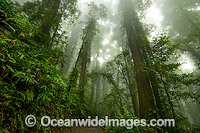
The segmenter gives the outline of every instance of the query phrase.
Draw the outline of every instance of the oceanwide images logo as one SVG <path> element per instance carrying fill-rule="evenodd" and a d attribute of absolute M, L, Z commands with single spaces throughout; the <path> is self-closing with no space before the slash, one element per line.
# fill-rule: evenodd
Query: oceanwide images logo
<path fill-rule="evenodd" d="M 25 124 L 29 127 L 34 127 L 36 124 L 36 117 L 33 115 L 29 115 L 27 116 L 26 116 L 25 120 Z"/>
<path fill-rule="evenodd" d="M 149 124 L 147 124 L 147 120 L 145 119 L 109 119 L 106 115 L 104 119 L 99 119 L 97 115 L 95 119 L 91 119 L 91 115 L 90 117 L 89 115 L 87 119 L 52 119 L 48 116 L 43 116 L 41 119 L 41 125 L 44 127 L 50 127 L 48 126 L 57 127 L 64 127 L 62 126 L 69 127 L 74 127 L 72 126 L 81 127 L 112 127 L 116 126 L 121 127 L 125 127 L 128 129 L 132 129 L 135 127 L 141 126 L 142 127 L 146 127 L 152 126 L 152 127 L 156 126 L 163 127 L 161 126 L 168 127 L 175 127 L 175 120 L 173 119 L 157 119 L 159 120 L 154 119 L 150 120 Z M 34 127 L 36 124 L 36 117 L 33 115 L 28 115 L 25 119 L 25 124 L 29 127 Z"/>

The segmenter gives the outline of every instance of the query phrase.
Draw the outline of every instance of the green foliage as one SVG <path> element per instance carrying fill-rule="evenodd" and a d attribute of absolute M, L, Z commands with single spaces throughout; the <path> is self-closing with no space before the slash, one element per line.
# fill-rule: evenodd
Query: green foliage
<path fill-rule="evenodd" d="M 136 0 L 135 2 L 137 6 L 137 10 L 139 10 L 136 12 L 140 12 L 141 16 L 144 16 L 147 12 L 148 8 L 152 5 L 152 0 L 144 0 L 146 1 L 140 0 Z"/>
<path fill-rule="evenodd" d="M 70 72 L 68 79 L 68 84 L 67 82 L 68 86 L 67 88 L 69 89 L 67 90 L 70 90 L 73 88 L 76 88 L 77 87 L 77 83 L 79 74 L 79 70 L 77 68 L 73 68 L 72 72 Z"/>
<path fill-rule="evenodd" d="M 23 39 L 28 36 L 28 34 L 32 29 L 30 24 L 23 16 L 19 14 L 15 11 L 14 12 L 13 7 L 12 9 L 13 3 L 11 2 L 1 0 L 0 3 L 0 8 L 1 6 L 0 13 L 0 18 L 1 16 L 0 24 L 1 22 L 0 29 L 0 33 L 2 38 L 6 38 L 4 37 L 7 36 L 14 38 Z"/>
<path fill-rule="evenodd" d="M 107 15 L 106 11 L 107 13 L 107 7 L 106 9 L 105 5 L 101 4 L 98 6 L 94 4 L 96 3 L 92 2 L 88 4 L 88 5 L 90 9 L 89 13 L 86 18 L 88 18 L 90 21 L 91 17 L 92 19 L 96 19 L 97 20 L 101 18 L 105 18 Z"/>
<path fill-rule="evenodd" d="M 140 126 L 136 127 L 132 127 L 134 126 L 130 124 L 131 125 L 127 124 L 127 126 L 127 127 L 119 127 L 118 126 L 114 127 L 110 127 L 106 128 L 106 132 L 107 131 L 115 133 L 118 132 L 123 133 L 121 132 L 125 133 L 129 133 L 142 132 L 149 132 L 153 133 L 162 132 L 164 131 L 160 128 L 158 127 L 144 127 Z M 120 114 L 118 114 L 116 118 L 120 120 L 121 119 L 125 119 L 125 120 L 129 119 L 133 119 L 133 120 L 137 119 L 141 119 L 137 117 L 133 115 L 132 115 L 126 110 L 124 115 Z M 133 129 L 128 129 L 126 128 L 129 127 L 127 128 L 131 128 Z"/>
<path fill-rule="evenodd" d="M 29 2 L 29 1 L 25 3 L 20 11 L 21 12 L 26 15 L 27 18 L 34 28 L 36 29 L 34 33 L 34 39 L 36 42 L 41 44 L 48 48 L 52 48 L 60 46 L 66 46 L 68 37 L 67 36 L 67 32 L 63 30 L 62 31 L 62 26 L 61 24 L 62 20 L 66 20 L 68 25 L 73 24 L 75 20 L 77 20 L 80 14 L 80 12 L 78 9 L 77 4 L 77 0 L 70 1 L 66 1 L 56 0 L 55 1 L 49 0 L 41 0 L 43 1 L 35 0 L 37 1 Z"/>
<path fill-rule="evenodd" d="M 164 5 L 160 8 L 163 15 L 164 21 L 163 19 L 162 24 L 164 27 L 168 27 L 168 32 L 169 34 L 179 45 L 178 49 L 182 51 L 190 53 L 193 57 L 197 59 L 196 61 L 200 61 L 199 49 L 200 37 L 199 39 L 200 33 L 200 22 L 199 24 L 200 17 L 198 7 L 199 9 L 199 1 L 195 0 L 188 1 L 186 0 L 175 0 L 177 1 L 169 0 L 157 0 L 160 2 L 156 5 Z"/>
<path fill-rule="evenodd" d="M 39 27 L 42 23 L 50 18 L 51 15 L 52 17 L 52 9 L 56 7 L 51 7 L 53 6 L 55 1 L 47 0 L 38 1 L 40 0 L 36 0 L 32 2 L 28 1 L 25 3 L 24 4 L 21 10 L 21 12 L 25 13 L 29 20 L 34 26 Z M 60 9 L 58 12 L 56 16 L 57 21 L 60 21 L 61 16 L 63 16 L 63 19 L 67 20 L 69 23 L 73 24 L 75 19 L 76 20 L 79 17 L 80 13 L 77 6 L 77 0 L 72 0 L 74 1 L 62 1 L 60 4 Z M 49 21 L 51 21 L 50 19 Z M 56 25 L 56 22 L 55 23 Z"/>
<path fill-rule="evenodd" d="M 176 50 L 177 46 L 178 45 L 173 45 L 169 39 L 165 34 L 162 34 L 161 36 L 154 39 L 152 43 L 153 61 L 152 61 L 153 63 L 152 68 L 148 68 L 145 70 L 149 69 L 149 71 L 153 71 L 158 75 L 162 75 L 163 77 L 163 78 L 168 85 L 168 89 L 171 88 L 175 89 L 177 88 L 181 88 L 182 85 L 188 86 L 192 84 L 198 84 L 196 83 L 200 80 L 199 79 L 198 77 L 194 77 L 194 74 L 192 73 L 188 73 L 179 74 L 178 71 L 181 64 L 182 63 L 176 63 L 176 58 L 173 59 L 172 55 L 178 57 L 175 50 Z M 173 60 L 170 60 L 171 59 Z"/>
<path fill-rule="evenodd" d="M 93 3 L 95 2 L 92 2 L 88 4 L 89 8 L 88 16 L 87 14 L 85 17 L 85 21 L 83 22 L 86 26 L 83 29 L 83 38 L 82 36 L 83 43 L 91 43 L 94 38 L 95 35 L 99 32 L 97 20 L 101 19 L 107 16 L 106 15 L 107 8 L 102 4 L 98 6 Z"/>
<path fill-rule="evenodd" d="M 161 117 L 165 117 L 168 118 L 172 117 L 176 119 L 177 123 L 177 127 L 181 129 L 178 130 L 185 130 L 185 128 L 181 126 L 183 125 L 183 117 L 184 119 L 184 124 L 186 119 L 182 116 L 177 114 L 176 112 L 179 112 L 179 103 L 181 99 L 187 100 L 192 99 L 190 100 L 195 101 L 199 99 L 199 94 L 197 94 L 189 89 L 191 85 L 195 85 L 199 83 L 199 78 L 195 77 L 193 73 L 185 73 L 181 74 L 179 71 L 180 63 L 177 63 L 177 58 L 173 58 L 178 56 L 176 52 L 177 45 L 175 45 L 170 41 L 168 36 L 165 34 L 161 34 L 161 35 L 153 39 L 152 44 L 151 42 L 151 47 L 153 55 L 152 56 L 152 64 L 151 66 L 147 66 L 142 69 L 144 71 L 154 73 L 156 76 L 156 83 L 158 84 L 159 90 L 161 96 L 161 100 L 163 105 Z M 172 129 L 175 130 L 177 129 Z"/>
<path fill-rule="evenodd" d="M 102 72 L 91 73 L 93 74 L 91 75 L 96 75 L 94 76 L 100 75 L 111 85 L 110 87 L 111 89 L 109 93 L 105 95 L 104 99 L 103 100 L 100 104 L 103 108 L 103 112 L 112 116 L 112 117 L 116 117 L 114 116 L 119 113 L 123 114 L 124 112 L 124 107 L 129 109 L 132 113 L 133 109 L 131 99 L 130 92 L 128 88 L 130 87 L 130 82 L 132 86 L 132 81 L 134 82 L 135 80 L 128 81 L 128 78 L 134 78 L 134 71 L 130 71 L 134 69 L 130 64 L 127 64 L 127 60 L 130 61 L 132 60 L 128 54 L 130 53 L 122 52 L 122 53 L 118 55 L 112 60 L 106 63 L 106 65 Z M 116 76 L 116 80 L 115 78 Z"/>
<path fill-rule="evenodd" d="M 60 71 L 56 68 L 63 59 L 63 47 L 56 47 L 53 49 L 45 49 L 43 46 L 39 45 L 33 41 L 31 36 L 33 31 L 33 27 L 31 25 L 24 17 L 13 10 L 11 2 L 0 0 L 0 9 L 1 13 L 0 20 L 1 25 L 0 42 L 0 86 L 1 124 L 0 131 L 5 132 L 24 132 L 29 130 L 27 126 L 24 123 L 25 117 L 29 114 L 35 115 L 37 118 L 37 123 L 41 123 L 39 121 L 42 116 L 46 115 L 50 116 L 54 118 L 67 118 L 71 117 L 75 114 L 74 111 L 79 113 L 79 109 L 83 107 L 78 102 L 78 97 L 76 91 L 73 90 L 69 93 L 67 89 L 68 86 L 65 81 L 66 80 Z M 31 130 L 33 131 L 52 130 L 49 128 L 43 128 L 38 124 Z"/>

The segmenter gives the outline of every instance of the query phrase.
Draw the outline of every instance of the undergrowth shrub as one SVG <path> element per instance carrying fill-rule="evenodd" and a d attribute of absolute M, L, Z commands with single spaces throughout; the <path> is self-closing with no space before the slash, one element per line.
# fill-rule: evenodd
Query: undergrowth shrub
<path fill-rule="evenodd" d="M 42 116 L 47 115 L 53 118 L 59 119 L 60 118 L 69 118 L 76 114 L 73 112 L 78 112 L 81 107 L 78 101 L 78 96 L 75 89 L 72 88 L 70 92 L 67 89 L 67 83 L 65 78 L 60 71 L 56 67 L 63 58 L 63 54 L 62 47 L 58 47 L 51 49 L 47 49 L 43 46 L 35 43 L 32 36 L 34 30 L 28 21 L 20 14 L 13 10 L 13 3 L 5 0 L 0 0 L 0 104 L 1 108 L 0 113 L 1 117 L 0 124 L 0 131 L 5 132 L 33 131 L 52 130 L 49 128 L 42 128 L 40 124 L 40 120 Z M 25 117 L 30 114 L 36 116 L 37 120 L 37 125 L 33 128 L 29 129 L 24 123 Z"/>

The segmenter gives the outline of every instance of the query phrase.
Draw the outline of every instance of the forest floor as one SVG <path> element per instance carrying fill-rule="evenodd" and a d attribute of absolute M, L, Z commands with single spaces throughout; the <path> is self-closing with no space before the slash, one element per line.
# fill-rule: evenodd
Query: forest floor
<path fill-rule="evenodd" d="M 69 130 L 69 129 L 65 131 L 62 132 L 76 133 L 108 133 L 108 132 L 103 130 L 103 129 L 99 127 L 95 128 L 81 127 L 77 128 L 73 128 Z"/>

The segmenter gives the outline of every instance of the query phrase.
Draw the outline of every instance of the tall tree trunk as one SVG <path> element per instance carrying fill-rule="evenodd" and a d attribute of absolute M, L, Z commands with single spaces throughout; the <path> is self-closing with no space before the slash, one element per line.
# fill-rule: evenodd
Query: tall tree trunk
<path fill-rule="evenodd" d="M 96 96 L 95 103 L 96 105 L 98 101 L 100 96 L 100 85 L 101 79 L 100 75 L 96 75 L 98 76 L 95 76 L 96 88 Z M 96 69 L 95 67 L 97 74 L 99 72 L 100 68 L 99 63 L 97 59 L 99 56 L 99 49 L 96 50 L 97 55 L 96 60 L 96 67 L 95 65 Z"/>
<path fill-rule="evenodd" d="M 86 74 L 87 70 L 86 72 L 87 68 L 88 54 L 88 48 L 87 44 L 84 45 L 86 46 L 82 48 L 84 49 L 82 55 L 83 53 L 81 60 L 81 69 L 79 83 L 79 92 L 80 100 L 83 101 L 84 99 L 83 100 L 84 96 L 84 90 L 86 83 Z"/>
<path fill-rule="evenodd" d="M 90 100 L 90 104 L 93 105 L 94 96 L 95 84 L 94 78 L 92 76 L 91 80 L 92 86 L 91 87 L 91 91 Z"/>
<path fill-rule="evenodd" d="M 134 65 L 136 73 L 136 80 L 138 89 L 139 101 L 139 116 L 142 118 L 149 118 L 154 117 L 150 115 L 152 115 L 152 111 L 155 110 L 155 105 L 153 95 L 151 88 L 149 79 L 148 74 L 140 70 L 145 62 L 142 56 L 142 53 L 141 53 L 139 44 L 137 42 L 137 35 L 134 27 L 137 27 L 134 22 L 139 21 L 136 13 L 133 7 L 133 4 L 131 0 L 120 0 L 121 5 L 122 9 L 123 16 L 124 18 L 124 22 L 127 34 L 129 44 L 132 54 L 133 59 L 134 61 Z"/>
<path fill-rule="evenodd" d="M 80 24 L 75 24 L 71 32 L 71 36 L 70 36 L 68 45 L 67 46 L 67 51 L 65 53 L 66 57 L 65 58 L 65 63 L 63 69 L 63 74 L 64 74 L 68 73 L 71 69 L 72 64 L 73 60 L 74 53 L 73 52 L 73 46 L 74 48 L 77 44 L 79 39 L 79 35 L 81 31 L 80 28 L 81 30 L 82 25 Z"/>
<path fill-rule="evenodd" d="M 116 91 L 118 92 L 120 99 L 120 106 L 121 104 L 120 109 L 121 112 L 120 112 L 123 116 L 124 112 L 124 109 L 122 105 L 123 105 L 122 98 L 121 99 L 122 94 L 121 96 L 119 92 L 120 82 L 120 78 L 119 73 L 120 75 L 120 70 L 118 70 L 116 77 L 116 82 L 117 80 L 116 85 L 119 87 L 115 89 L 118 89 Z"/>
<path fill-rule="evenodd" d="M 77 67 L 79 60 L 81 63 L 81 69 L 79 81 L 79 87 L 78 85 L 79 90 L 79 94 L 81 102 L 85 101 L 84 100 L 83 97 L 84 99 L 84 91 L 87 79 L 86 81 L 86 77 L 87 67 L 88 62 L 90 59 L 90 57 L 91 45 L 94 35 L 92 30 L 95 30 L 96 25 L 96 21 L 92 19 L 88 24 L 86 28 L 86 31 L 84 36 L 83 39 L 82 47 L 81 48 L 76 62 L 75 67 Z"/>
<path fill-rule="evenodd" d="M 50 6 L 52 7 L 48 9 L 46 16 L 48 16 L 42 24 L 41 27 L 42 33 L 40 34 L 41 33 L 37 33 L 34 37 L 34 38 L 37 43 L 42 43 L 40 44 L 44 43 L 44 44 L 47 48 L 51 40 L 50 35 L 50 31 L 53 25 L 53 23 L 55 23 L 58 13 L 59 7 L 61 3 L 61 0 L 48 0 L 48 1 L 44 1 L 44 3 L 47 2 L 46 3 L 50 2 L 48 3 L 52 3 L 54 4 Z"/>
<path fill-rule="evenodd" d="M 161 117 L 165 116 L 165 113 L 161 110 L 163 110 L 163 106 L 161 101 L 159 88 L 159 84 L 158 84 L 155 72 L 151 71 L 148 74 L 150 82 L 153 92 L 155 100 L 157 111 L 158 109 L 158 113 L 160 116 Z M 151 48 L 146 37 L 144 37 L 144 39 L 146 42 L 145 46 L 141 46 L 142 52 L 143 50 L 143 55 L 145 62 L 148 65 L 146 66 L 151 66 L 153 65 L 152 62 L 154 59 L 153 52 L 152 54 Z M 141 33 L 141 35 L 145 36 L 145 34 L 143 29 L 142 27 L 139 29 Z"/>
<path fill-rule="evenodd" d="M 118 98 L 114 97 L 116 100 L 117 101 L 119 101 L 121 114 L 125 113 L 124 112 L 123 106 L 122 95 L 120 92 L 118 84 L 113 78 L 112 75 L 105 73 L 100 73 L 104 76 L 102 77 L 105 77 L 109 83 L 113 85 L 113 91 L 115 91 L 118 96 Z M 119 73 L 119 70 L 118 71 Z"/>
<path fill-rule="evenodd" d="M 107 85 L 106 87 L 107 83 L 106 81 L 103 77 L 102 79 L 102 85 L 103 83 L 102 88 L 102 92 L 103 90 L 102 95 L 102 101 L 104 99 L 106 94 L 107 94 Z"/>
<path fill-rule="evenodd" d="M 125 73 L 123 69 L 122 68 L 122 73 L 125 79 L 127 86 L 128 84 L 129 91 L 131 98 L 133 106 L 134 114 L 137 116 L 139 116 L 139 111 L 138 98 L 137 87 L 136 89 L 135 81 L 131 80 L 130 69 L 127 70 L 126 75 Z M 124 53 L 123 55 L 125 63 L 125 67 L 128 68 L 131 66 L 133 66 L 131 61 L 129 61 L 125 55 Z M 126 77 L 127 74 L 127 79 Z M 125 49 L 124 47 L 123 49 Z M 128 52 L 128 49 L 127 50 Z"/>
<path fill-rule="evenodd" d="M 149 76 L 153 91 L 155 99 L 156 105 L 157 110 L 158 108 L 158 113 L 160 116 L 161 117 L 165 116 L 165 113 L 163 111 L 163 106 L 161 100 L 160 96 L 161 97 L 159 90 L 159 85 L 158 85 L 156 77 L 154 73 L 152 71 Z"/>

